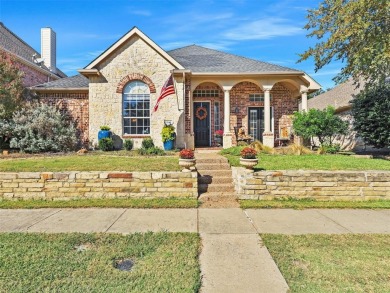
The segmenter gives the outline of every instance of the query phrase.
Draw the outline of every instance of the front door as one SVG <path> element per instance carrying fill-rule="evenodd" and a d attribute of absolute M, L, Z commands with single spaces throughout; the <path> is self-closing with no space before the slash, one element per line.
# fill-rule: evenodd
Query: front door
<path fill-rule="evenodd" d="M 210 146 L 210 102 L 194 102 L 194 125 L 195 143 L 195 147 Z"/>
<path fill-rule="evenodd" d="M 264 130 L 264 107 L 249 107 L 248 110 L 248 123 L 249 127 L 248 134 L 254 138 L 254 140 L 258 140 L 262 142 L 262 138 Z M 270 124 L 272 129 L 272 124 L 273 114 L 272 107 L 270 107 Z"/>
<path fill-rule="evenodd" d="M 262 107 L 255 107 L 251 108 L 248 108 L 248 127 L 249 125 L 248 134 L 251 136 L 256 140 L 262 141 L 262 135 L 264 131 L 264 108 Z"/>

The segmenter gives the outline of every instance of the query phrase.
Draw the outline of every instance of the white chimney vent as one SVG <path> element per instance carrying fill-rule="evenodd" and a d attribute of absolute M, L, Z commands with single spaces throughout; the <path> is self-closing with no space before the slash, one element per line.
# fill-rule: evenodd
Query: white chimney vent
<path fill-rule="evenodd" d="M 56 73 L 56 68 L 57 70 L 56 63 L 56 33 L 50 28 L 42 28 L 41 31 L 41 57 L 43 58 L 45 66 L 49 68 L 53 73 Z"/>

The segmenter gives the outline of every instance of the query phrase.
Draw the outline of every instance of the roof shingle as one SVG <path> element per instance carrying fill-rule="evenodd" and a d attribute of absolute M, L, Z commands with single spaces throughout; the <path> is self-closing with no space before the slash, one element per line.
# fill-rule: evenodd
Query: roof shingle
<path fill-rule="evenodd" d="M 283 72 L 300 73 L 300 71 L 293 69 L 272 64 L 227 53 L 194 45 L 184 47 L 169 51 L 166 52 L 184 67 L 194 72 L 205 73 L 203 72 L 222 73 L 230 72 L 235 73 L 254 73 Z"/>
<path fill-rule="evenodd" d="M 43 89 L 63 89 L 67 88 L 78 89 L 88 89 L 89 87 L 89 79 L 79 74 L 74 76 L 68 77 L 53 81 L 38 85 L 31 88 L 36 90 Z"/>

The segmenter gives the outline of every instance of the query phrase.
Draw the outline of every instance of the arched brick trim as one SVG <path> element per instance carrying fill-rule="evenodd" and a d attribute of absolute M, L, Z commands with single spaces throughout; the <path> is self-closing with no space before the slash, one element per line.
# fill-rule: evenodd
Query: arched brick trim
<path fill-rule="evenodd" d="M 149 86 L 150 92 L 151 93 L 156 93 L 156 89 L 154 84 L 151 79 L 144 75 L 139 73 L 132 73 L 125 77 L 121 79 L 121 80 L 117 87 L 116 92 L 117 93 L 122 93 L 123 91 L 124 86 L 129 82 L 135 80 L 139 80 L 143 82 Z"/>

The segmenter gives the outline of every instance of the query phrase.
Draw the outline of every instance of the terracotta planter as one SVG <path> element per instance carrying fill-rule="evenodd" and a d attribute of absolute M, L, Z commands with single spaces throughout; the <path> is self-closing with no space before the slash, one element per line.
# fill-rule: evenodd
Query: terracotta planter
<path fill-rule="evenodd" d="M 240 164 L 244 166 L 245 168 L 250 169 L 254 169 L 252 168 L 258 164 L 258 158 L 252 159 L 248 159 L 240 158 Z"/>
<path fill-rule="evenodd" d="M 179 158 L 179 166 L 184 167 L 183 172 L 189 172 L 191 167 L 195 166 L 196 162 L 196 159 L 183 159 Z"/>
<path fill-rule="evenodd" d="M 3 149 L 2 154 L 5 156 L 9 155 L 9 150 L 4 150 Z"/>

